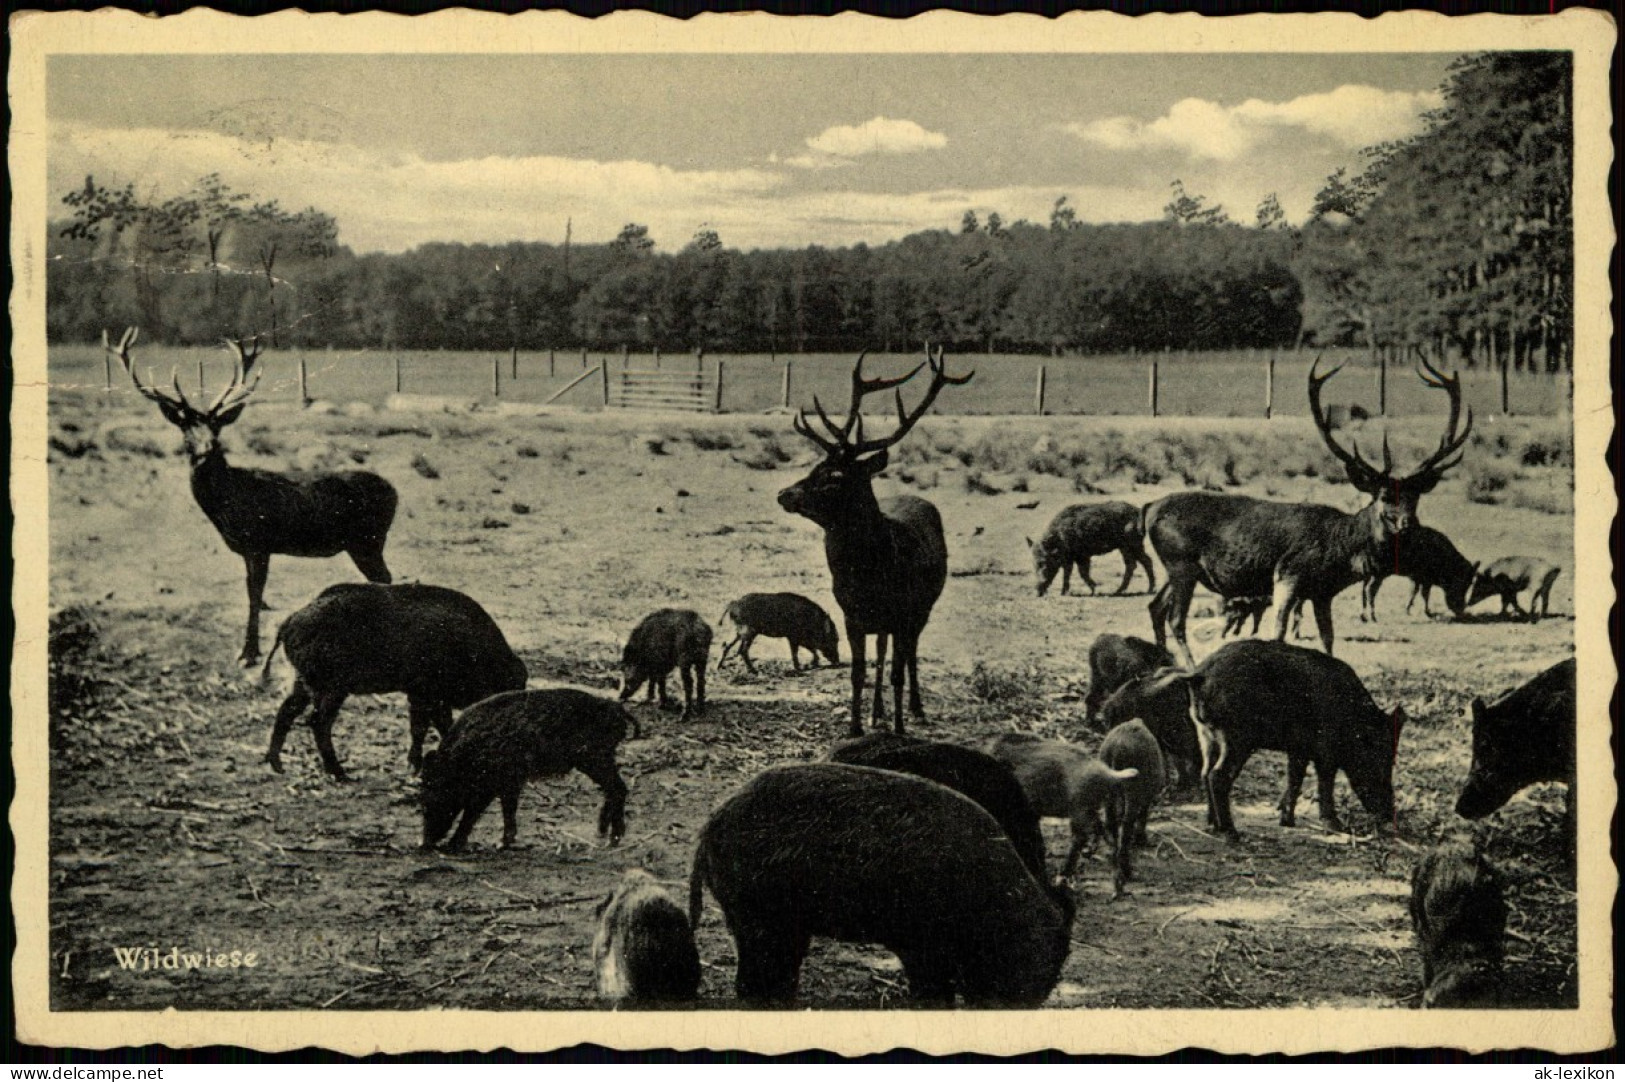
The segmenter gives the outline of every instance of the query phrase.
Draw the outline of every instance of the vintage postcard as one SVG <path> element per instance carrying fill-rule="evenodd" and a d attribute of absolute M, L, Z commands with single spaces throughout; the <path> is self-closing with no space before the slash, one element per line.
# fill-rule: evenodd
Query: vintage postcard
<path fill-rule="evenodd" d="M 1423 1046 L 1596 1050 L 1614 1042 L 1610 581 L 1608 76 L 1616 27 L 1600 12 L 1545 17 L 1060 17 L 483 16 L 22 14 L 10 23 L 15 509 L 13 992 L 23 1041 L 98 1048 L 152 1043 L 378 1051 L 560 1048 L 1159 1053 L 1190 1047 L 1257 1053 Z"/>

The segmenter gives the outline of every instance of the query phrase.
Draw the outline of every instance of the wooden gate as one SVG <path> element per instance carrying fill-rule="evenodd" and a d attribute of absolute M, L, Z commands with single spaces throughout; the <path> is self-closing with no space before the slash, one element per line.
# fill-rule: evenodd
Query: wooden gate
<path fill-rule="evenodd" d="M 715 410 L 717 405 L 716 382 L 702 371 L 640 370 L 625 369 L 611 374 L 608 405 L 622 408 L 705 412 Z"/>

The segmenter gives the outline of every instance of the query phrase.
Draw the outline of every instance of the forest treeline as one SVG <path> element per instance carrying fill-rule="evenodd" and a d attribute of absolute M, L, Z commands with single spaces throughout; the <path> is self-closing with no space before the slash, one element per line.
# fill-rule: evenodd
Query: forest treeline
<path fill-rule="evenodd" d="M 1413 139 L 1366 149 L 1361 169 L 1328 177 L 1305 224 L 1290 227 L 1272 195 L 1242 221 L 1175 181 L 1162 221 L 1086 225 L 1063 194 L 1044 224 L 965 213 L 957 229 L 931 230 L 877 246 L 739 252 L 706 229 L 673 252 L 659 252 L 646 227 L 630 222 L 610 244 L 428 244 L 402 254 L 355 254 L 338 243 L 339 223 L 316 207 L 295 212 L 232 190 L 217 174 L 160 203 L 90 178 L 62 199 L 68 216 L 52 226 L 47 316 L 52 341 L 92 341 L 106 328 L 139 323 L 151 340 L 192 344 L 263 331 L 283 344 L 432 349 L 576 348 L 723 352 L 904 350 L 928 341 L 956 350 L 1049 353 L 1248 348 L 1312 343 L 1429 350 L 1466 361 L 1510 357 L 1519 368 L 1569 364 L 1572 310 L 1571 103 L 1567 53 L 1482 54 L 1457 62 L 1443 90 L 1444 104 Z"/>

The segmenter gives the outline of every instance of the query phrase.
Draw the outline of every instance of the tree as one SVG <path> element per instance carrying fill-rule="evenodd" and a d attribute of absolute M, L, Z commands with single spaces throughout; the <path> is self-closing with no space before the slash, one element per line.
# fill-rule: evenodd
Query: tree
<path fill-rule="evenodd" d="M 1078 223 L 1075 209 L 1068 204 L 1069 196 L 1063 195 L 1057 199 L 1053 205 L 1050 217 L 1049 227 L 1052 232 L 1063 232 L 1078 228 Z"/>
<path fill-rule="evenodd" d="M 651 237 L 647 226 L 628 222 L 620 231 L 610 247 L 619 256 L 636 258 L 651 254 L 655 247 L 655 243 Z"/>
<path fill-rule="evenodd" d="M 309 261 L 327 258 L 337 250 L 337 223 L 332 217 L 311 207 L 297 212 L 284 211 L 277 200 L 268 200 L 255 205 L 242 215 L 240 231 L 245 249 L 250 252 L 264 275 L 268 315 L 267 330 L 272 345 L 280 344 L 280 327 L 276 300 L 278 286 L 288 284 L 289 280 L 276 274 L 278 259 L 285 256 L 297 261 Z"/>
<path fill-rule="evenodd" d="M 1229 224 L 1230 220 L 1222 205 L 1207 206 L 1205 197 L 1188 194 L 1181 180 L 1175 179 L 1171 184 L 1173 199 L 1163 208 L 1165 219 L 1183 225 L 1217 226 Z"/>
<path fill-rule="evenodd" d="M 1484 347 L 1529 364 L 1538 350 L 1550 369 L 1569 362 L 1572 310 L 1572 138 L 1571 61 L 1567 53 L 1484 53 L 1457 61 L 1443 89 L 1444 107 L 1425 117 L 1424 131 L 1408 140 L 1367 148 L 1365 170 L 1352 180 L 1339 170 L 1318 194 L 1299 262 L 1310 313 L 1363 324 L 1370 343 L 1457 348 L 1471 360 Z"/>
<path fill-rule="evenodd" d="M 1007 234 L 1003 223 L 1002 216 L 995 211 L 989 213 L 986 221 L 985 228 L 988 235 L 1001 238 Z"/>
<path fill-rule="evenodd" d="M 979 231 L 980 225 L 977 216 L 974 211 L 969 209 L 965 211 L 961 221 L 960 232 L 963 234 L 973 234 Z"/>
<path fill-rule="evenodd" d="M 719 235 L 714 229 L 702 228 L 696 232 L 690 241 L 685 247 L 685 251 L 700 253 L 718 252 L 724 248 Z"/>
<path fill-rule="evenodd" d="M 1287 225 L 1284 212 L 1281 207 L 1277 195 L 1272 192 L 1261 201 L 1256 212 L 1256 226 L 1261 230 L 1284 229 Z"/>

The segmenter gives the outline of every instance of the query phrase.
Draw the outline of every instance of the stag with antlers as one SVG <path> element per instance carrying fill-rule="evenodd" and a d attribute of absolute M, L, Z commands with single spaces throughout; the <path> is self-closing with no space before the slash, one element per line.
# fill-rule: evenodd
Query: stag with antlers
<path fill-rule="evenodd" d="M 258 626 L 272 554 L 325 558 L 345 551 L 369 582 L 392 582 L 382 553 L 397 505 L 397 494 L 387 480 L 367 471 L 347 471 L 300 475 L 228 466 L 220 438 L 221 430 L 239 418 L 263 371 L 254 369 L 261 352 L 258 338 L 225 341 L 235 353 L 234 373 L 228 385 L 205 410 L 188 402 L 175 375 L 171 390 L 161 390 L 139 378 L 130 355 L 139 331 L 131 326 L 114 346 L 104 330 L 103 347 L 119 361 L 141 395 L 157 404 L 163 417 L 181 430 L 191 465 L 191 486 L 194 497 L 229 549 L 242 557 L 246 565 L 249 613 L 240 663 L 252 666 L 260 657 Z"/>
<path fill-rule="evenodd" d="M 947 552 L 941 518 L 933 503 L 909 495 L 877 500 L 871 480 L 888 465 L 888 449 L 900 441 L 929 409 L 943 386 L 966 384 L 975 373 L 955 377 L 947 375 L 940 346 L 905 376 L 891 379 L 865 379 L 862 354 L 853 368 L 850 406 L 843 424 L 832 422 L 815 396 L 814 407 L 827 436 L 819 433 L 798 410 L 793 428 L 821 448 L 825 457 L 805 478 L 778 494 L 780 507 L 811 520 L 824 529 L 826 556 L 851 649 L 851 733 L 860 736 L 866 660 L 865 635 L 877 638 L 873 716 L 877 723 L 885 719 L 881 682 L 889 638 L 894 639 L 891 678 L 896 733 L 904 732 L 902 697 L 906 670 L 910 710 L 916 718 L 923 717 L 917 670 L 917 643 L 947 578 Z M 864 396 L 894 388 L 898 425 L 889 436 L 865 440 L 860 406 Z M 912 411 L 906 409 L 900 387 L 927 366 L 931 375 L 930 387 Z"/>
<path fill-rule="evenodd" d="M 1163 645 L 1170 630 L 1187 664 L 1194 664 L 1185 636 L 1185 621 L 1197 583 L 1227 598 L 1273 594 L 1278 639 L 1284 639 L 1290 617 L 1307 600 L 1312 606 L 1326 652 L 1333 652 L 1332 600 L 1338 593 L 1366 577 L 1369 568 L 1389 557 L 1393 540 L 1417 523 L 1417 503 L 1462 456 L 1473 423 L 1469 408 L 1465 427 L 1457 432 L 1463 406 L 1459 377 L 1444 375 L 1424 361 L 1418 373 L 1428 386 L 1447 391 L 1450 415 L 1438 446 L 1412 473 L 1396 478 L 1386 435 L 1383 441 L 1381 470 L 1366 461 L 1356 446 L 1346 449 L 1336 441 L 1320 400 L 1321 389 L 1340 369 L 1318 374 L 1318 357 L 1309 374 L 1309 402 L 1316 428 L 1333 455 L 1344 465 L 1349 483 L 1372 499 L 1365 508 L 1352 514 L 1325 505 L 1281 503 L 1237 495 L 1190 492 L 1175 494 L 1145 507 L 1144 528 L 1165 567 L 1168 578 L 1149 606 L 1157 645 Z"/>

